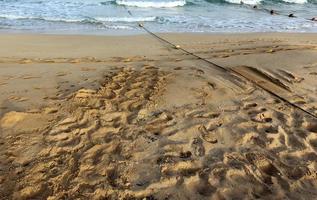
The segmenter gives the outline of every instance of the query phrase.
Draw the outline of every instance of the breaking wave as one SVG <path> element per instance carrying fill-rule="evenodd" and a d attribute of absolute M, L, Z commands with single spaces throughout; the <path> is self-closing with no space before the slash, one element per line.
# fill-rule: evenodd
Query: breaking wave
<path fill-rule="evenodd" d="M 149 1 L 135 0 L 129 1 L 131 0 L 116 0 L 116 4 L 120 5 L 138 7 L 145 8 L 149 7 L 156 8 L 165 8 L 180 7 L 185 5 L 186 3 L 186 1 L 185 0 L 181 0 L 163 1 L 155 1 L 153 0 Z"/>

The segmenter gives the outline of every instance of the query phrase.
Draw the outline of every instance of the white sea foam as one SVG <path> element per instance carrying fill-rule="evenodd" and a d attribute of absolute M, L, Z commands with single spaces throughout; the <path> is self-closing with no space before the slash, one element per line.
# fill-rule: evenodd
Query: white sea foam
<path fill-rule="evenodd" d="M 0 18 L 3 18 L 13 20 L 24 20 L 22 19 L 29 20 L 42 20 L 54 22 L 76 23 L 85 22 L 89 22 L 93 23 L 98 22 L 133 22 L 146 21 L 148 22 L 157 20 L 155 19 L 157 18 L 153 16 L 149 17 L 99 17 L 88 19 L 74 19 L 46 17 L 38 17 L 22 16 L 18 15 L 2 14 L 1 16 L 0 14 Z"/>
<path fill-rule="evenodd" d="M 108 29 L 119 30 L 133 30 L 134 28 L 129 26 L 119 25 L 104 25 L 104 27 Z"/>
<path fill-rule="evenodd" d="M 180 0 L 162 1 L 153 1 L 155 0 L 149 1 L 135 0 L 129 1 L 131 0 L 116 0 L 116 3 L 119 5 L 131 6 L 138 7 L 147 8 L 145 7 L 160 8 L 169 8 L 183 6 L 187 3 L 186 2 L 185 0 Z"/>
<path fill-rule="evenodd" d="M 6 14 L 2 14 L 1 13 L 0 18 L 10 19 L 14 20 L 23 19 L 36 19 L 36 17 L 21 16 L 19 15 Z"/>
<path fill-rule="evenodd" d="M 58 22 L 73 23 L 88 22 L 91 20 L 79 19 L 80 18 L 76 19 L 58 18 L 50 17 L 45 17 L 27 16 L 16 15 L 6 14 L 1 14 L 0 17 L 1 18 L 12 20 L 40 20 L 54 22 Z M 95 21 L 91 21 L 92 23 Z"/>
<path fill-rule="evenodd" d="M 259 4 L 264 1 L 266 0 L 224 0 L 230 3 L 239 4 L 242 2 L 245 4 L 253 5 L 258 4 Z M 281 0 L 288 3 L 292 3 L 301 4 L 308 3 L 308 1 L 306 0 Z"/>
<path fill-rule="evenodd" d="M 47 21 L 56 22 L 61 22 L 74 23 L 81 22 L 85 22 L 85 20 L 81 19 L 73 19 L 57 18 L 39 18 L 39 19 Z"/>
<path fill-rule="evenodd" d="M 242 2 L 245 4 L 253 5 L 257 4 L 261 4 L 259 3 L 263 0 L 226 0 L 227 2 L 236 4 L 240 4 Z"/>
<path fill-rule="evenodd" d="M 148 21 L 155 21 L 156 19 L 156 17 L 98 17 L 94 18 L 98 21 L 105 22 L 131 22 Z"/>
<path fill-rule="evenodd" d="M 307 0 L 283 0 L 284 2 L 291 3 L 302 4 L 307 3 Z"/>

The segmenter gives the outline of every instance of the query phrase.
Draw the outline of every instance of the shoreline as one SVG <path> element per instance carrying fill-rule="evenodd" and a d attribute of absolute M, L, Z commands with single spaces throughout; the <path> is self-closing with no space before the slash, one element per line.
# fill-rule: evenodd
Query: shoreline
<path fill-rule="evenodd" d="M 107 32 L 93 33 L 95 32 L 89 33 L 88 31 L 86 32 L 64 32 L 63 31 L 57 32 L 48 31 L 46 32 L 34 32 L 26 30 L 18 30 L 4 29 L 0 29 L 0 35 L 35 35 L 68 36 L 85 36 L 108 37 L 118 37 L 135 36 L 148 34 L 148 33 L 141 29 L 135 30 L 134 31 L 128 30 L 123 30 L 121 31 L 115 30 Z M 152 31 L 156 34 L 171 35 L 181 34 L 179 35 L 211 35 L 209 36 L 216 35 L 240 35 L 271 34 L 281 34 L 290 35 L 295 34 L 293 35 L 309 34 L 307 35 L 313 34 L 311 35 L 317 34 L 317 32 L 303 32 L 293 31 L 295 32 L 289 31 L 268 31 L 260 32 L 262 31 L 252 32 L 158 32 Z"/>

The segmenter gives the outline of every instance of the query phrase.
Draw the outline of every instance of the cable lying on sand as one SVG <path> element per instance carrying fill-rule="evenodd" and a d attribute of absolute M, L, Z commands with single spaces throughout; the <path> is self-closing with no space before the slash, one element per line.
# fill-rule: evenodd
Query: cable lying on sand
<path fill-rule="evenodd" d="M 289 101 L 285 98 L 278 94 L 266 88 L 254 80 L 249 78 L 237 71 L 233 69 L 225 67 L 215 63 L 187 50 L 183 48 L 179 45 L 173 43 L 165 39 L 146 28 L 143 23 L 139 22 L 138 21 L 137 25 L 146 32 L 150 34 L 152 36 L 165 43 L 169 45 L 174 49 L 182 51 L 185 53 L 205 62 L 210 65 L 217 68 L 217 69 L 227 73 L 236 75 L 246 80 L 252 84 L 256 87 L 268 93 L 272 96 L 280 100 L 294 108 L 299 110 L 312 117 L 316 119 L 317 119 L 317 115 L 316 115 Z M 125 7 L 125 8 L 129 14 L 129 15 L 133 16 L 132 12 L 130 11 Z"/>

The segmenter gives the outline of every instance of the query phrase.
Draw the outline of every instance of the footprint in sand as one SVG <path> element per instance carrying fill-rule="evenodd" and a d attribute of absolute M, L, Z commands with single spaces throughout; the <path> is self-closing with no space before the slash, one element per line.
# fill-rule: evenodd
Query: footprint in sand
<path fill-rule="evenodd" d="M 209 112 L 207 113 L 199 113 L 192 116 L 192 117 L 197 118 L 206 118 L 211 119 L 218 118 L 220 115 L 220 113 L 216 112 Z"/>
<path fill-rule="evenodd" d="M 245 110 L 246 110 L 257 107 L 259 105 L 256 103 L 248 103 L 244 104 L 242 108 Z"/>
<path fill-rule="evenodd" d="M 182 70 L 182 67 L 175 67 L 174 70 Z"/>
<path fill-rule="evenodd" d="M 317 138 L 316 134 L 310 134 L 306 139 L 308 140 L 311 147 L 316 151 L 317 151 Z"/>
<path fill-rule="evenodd" d="M 215 83 L 211 82 L 207 82 L 207 84 L 206 82 L 207 86 L 211 87 L 213 90 L 217 88 Z"/>
<path fill-rule="evenodd" d="M 310 72 L 309 75 L 317 75 L 317 72 Z"/>
<path fill-rule="evenodd" d="M 0 127 L 3 128 L 11 128 L 15 126 L 17 124 L 22 121 L 29 116 L 28 115 L 27 113 L 18 112 L 12 111 L 14 112 L 10 112 L 5 115 L 0 121 Z"/>
<path fill-rule="evenodd" d="M 187 152 L 180 152 L 179 157 L 183 159 L 187 159 L 191 157 L 192 155 L 193 154 L 189 151 L 185 151 Z"/>
<path fill-rule="evenodd" d="M 70 63 L 75 64 L 82 62 L 82 59 L 73 59 L 69 60 Z"/>
<path fill-rule="evenodd" d="M 12 96 L 7 99 L 12 100 L 14 100 L 18 102 L 21 102 L 29 100 L 29 99 L 25 97 Z"/>
<path fill-rule="evenodd" d="M 33 89 L 37 90 L 41 90 L 43 88 L 36 86 L 34 86 Z"/>
<path fill-rule="evenodd" d="M 29 59 L 22 59 L 22 60 L 18 62 L 21 64 L 28 64 L 33 63 L 33 60 Z"/>
<path fill-rule="evenodd" d="M 68 75 L 68 73 L 64 72 L 59 72 L 55 75 L 59 77 Z"/>
<path fill-rule="evenodd" d="M 31 79 L 42 78 L 38 76 L 26 75 L 24 75 L 20 77 L 20 78 L 28 80 L 26 79 Z"/>
<path fill-rule="evenodd" d="M 307 130 L 310 132 L 317 133 L 317 122 L 311 121 L 313 122 L 305 122 L 305 125 L 304 126 L 306 129 Z"/>
<path fill-rule="evenodd" d="M 198 137 L 196 137 L 192 139 L 191 144 L 192 151 L 193 151 L 195 156 L 201 157 L 205 155 L 205 148 L 204 148 L 202 139 Z"/>
<path fill-rule="evenodd" d="M 245 156 L 248 161 L 252 164 L 256 166 L 260 171 L 270 176 L 278 176 L 281 174 L 279 170 L 275 167 L 270 159 L 268 159 L 266 155 L 258 153 L 247 153 Z"/>
<path fill-rule="evenodd" d="M 206 73 L 202 70 L 200 69 L 198 69 L 196 68 L 195 71 L 197 75 L 202 75 Z"/>
<path fill-rule="evenodd" d="M 215 134 L 216 133 L 212 131 L 208 131 L 204 125 L 200 125 L 202 126 L 199 126 L 198 131 L 199 129 L 202 138 L 207 142 L 214 144 L 218 142 L 217 137 Z"/>
<path fill-rule="evenodd" d="M 260 147 L 265 147 L 265 142 L 258 133 L 254 132 L 248 132 L 250 133 L 245 133 L 243 137 L 242 137 L 240 141 L 241 141 L 241 144 L 243 144 L 250 145 L 248 144 L 256 145 Z"/>
<path fill-rule="evenodd" d="M 47 63 L 56 63 L 56 61 L 52 59 L 45 59 L 43 60 L 42 61 L 42 62 Z"/>
<path fill-rule="evenodd" d="M 266 112 L 261 112 L 261 113 L 254 115 L 256 116 L 251 116 L 251 120 L 255 122 L 264 123 L 271 123 L 273 120 L 271 114 L 272 113 Z"/>
<path fill-rule="evenodd" d="M 82 66 L 81 71 L 96 71 L 96 68 L 84 67 L 83 68 Z"/>
<path fill-rule="evenodd" d="M 257 126 L 257 130 L 262 133 L 263 131 L 263 133 L 272 134 L 277 134 L 278 132 L 278 127 L 272 125 L 260 124 Z"/>

